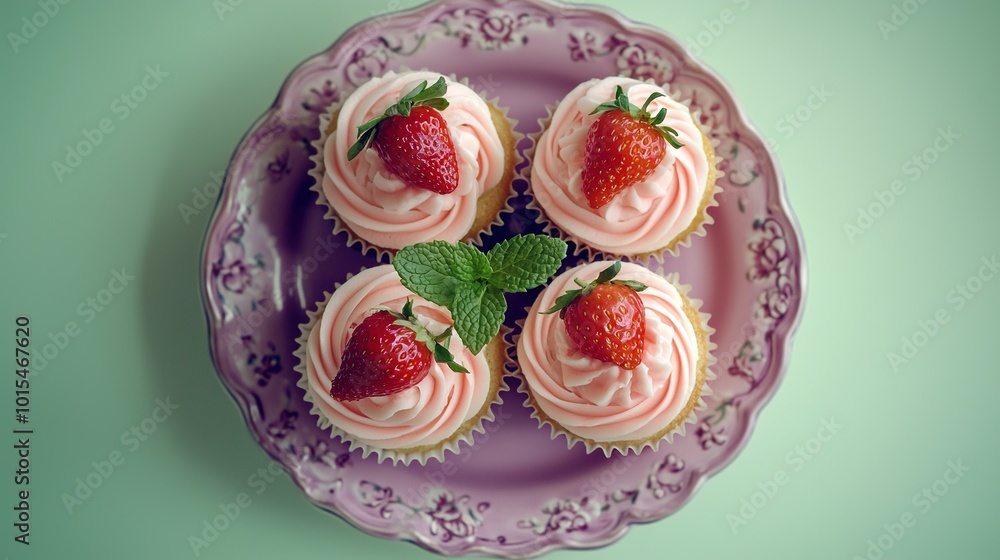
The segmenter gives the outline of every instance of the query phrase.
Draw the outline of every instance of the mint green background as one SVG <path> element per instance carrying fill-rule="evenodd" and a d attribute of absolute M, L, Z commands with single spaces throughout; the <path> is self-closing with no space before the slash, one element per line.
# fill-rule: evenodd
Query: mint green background
<path fill-rule="evenodd" d="M 616 2 L 622 13 L 691 39 L 725 8 L 735 8 L 737 19 L 704 49 L 700 58 L 724 76 L 763 135 L 776 139 L 792 205 L 803 227 L 809 259 L 809 299 L 785 380 L 738 460 L 706 484 L 683 510 L 664 521 L 634 528 L 622 542 L 598 551 L 554 553 L 552 558 L 854 558 L 905 512 L 916 512 L 916 523 L 884 558 L 994 558 L 1000 555 L 1000 533 L 996 530 L 998 389 L 997 345 L 1000 280 L 990 282 L 960 311 L 947 301 L 949 291 L 978 272 L 980 258 L 1000 251 L 996 221 L 997 75 L 997 3 L 928 1 L 885 41 L 876 22 L 890 18 L 893 2 L 703 1 Z M 118 0 L 95 3 L 71 2 L 16 54 L 6 40 L 0 46 L 3 185 L 0 194 L 0 353 L 11 352 L 15 316 L 30 314 L 36 350 L 69 319 L 81 323 L 82 332 L 32 383 L 32 546 L 13 544 L 13 438 L 0 436 L 0 558 L 190 558 L 189 536 L 247 486 L 247 478 L 267 463 L 211 369 L 197 284 L 199 250 L 209 216 L 206 210 L 185 225 L 177 208 L 226 164 L 241 135 L 270 103 L 293 65 L 327 46 L 349 26 L 385 8 L 384 3 L 245 0 L 221 21 L 209 0 L 152 3 Z M 201 557 L 330 559 L 385 555 L 431 557 L 412 545 L 373 538 L 314 508 L 285 476 L 269 485 Z M 156 397 L 169 397 L 181 407 L 78 509 L 69 516 L 59 497 L 121 445 L 120 434 L 151 414 Z M 75 171 L 57 182 L 50 164 L 106 116 L 116 128 Z M 124 122 L 110 111 L 111 101 L 140 82 L 146 65 L 159 65 L 170 75 Z M 887 356 L 940 308 L 951 318 L 913 359 L 894 373 Z M 726 518 L 779 470 L 790 472 L 789 481 L 746 526 L 733 533 Z M 851 244 L 842 228 L 898 178 L 908 191 Z M 137 277 L 92 323 L 84 324 L 75 308 L 103 287 L 120 267 Z M 961 136 L 917 182 L 904 173 L 904 162 L 931 146 L 939 127 L 950 127 Z M 972 469 L 924 515 L 917 510 L 911 496 L 940 478 L 955 458 Z M 807 442 L 830 416 L 844 428 L 796 473 L 785 456 Z M 834 94 L 790 139 L 779 120 L 806 102 L 814 85 Z M 18 31 L 39 5 L 22 0 L 0 3 L 0 32 Z M 0 433 L 13 427 L 13 364 L 7 360 L 0 385 Z"/>

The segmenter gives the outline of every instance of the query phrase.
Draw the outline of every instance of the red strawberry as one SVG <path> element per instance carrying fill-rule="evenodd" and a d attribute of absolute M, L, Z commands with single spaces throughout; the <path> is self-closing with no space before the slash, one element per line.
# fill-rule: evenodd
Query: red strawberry
<path fill-rule="evenodd" d="M 669 127 L 659 126 L 665 118 L 667 109 L 661 109 L 654 118 L 646 109 L 652 101 L 666 95 L 658 92 L 651 94 L 641 108 L 634 106 L 618 85 L 615 100 L 598 106 L 591 114 L 601 114 L 588 131 L 582 180 L 582 188 L 590 206 L 595 209 L 602 207 L 624 190 L 647 179 L 662 161 L 666 152 L 666 141 L 676 148 L 684 146 L 676 139 L 677 131 Z"/>
<path fill-rule="evenodd" d="M 630 370 L 639 366 L 644 349 L 645 333 L 645 308 L 637 292 L 647 289 L 644 284 L 635 281 L 613 280 L 620 270 L 621 262 L 615 264 L 601 272 L 597 279 L 588 284 L 576 279 L 581 289 L 568 291 L 557 299 L 554 306 L 543 313 L 552 313 L 559 311 L 570 340 L 583 354 L 605 362 L 609 362 Z"/>
<path fill-rule="evenodd" d="M 412 312 L 412 303 L 408 301 L 401 313 L 379 310 L 365 318 L 351 334 L 344 352 L 340 368 L 332 381 L 330 395 L 337 400 L 350 401 L 371 397 L 391 395 L 416 385 L 426 376 L 434 359 L 447 364 L 455 371 L 465 371 L 446 348 L 450 330 L 437 337 L 432 337 L 416 319 Z"/>
<path fill-rule="evenodd" d="M 450 104 L 443 96 L 448 89 L 443 76 L 430 88 L 425 81 L 408 93 L 381 115 L 358 128 L 358 140 L 350 149 L 347 159 L 351 160 L 372 144 L 387 168 L 410 186 L 424 189 L 440 194 L 452 193 L 458 187 L 458 168 L 456 151 L 448 131 L 446 122 L 441 113 Z"/>

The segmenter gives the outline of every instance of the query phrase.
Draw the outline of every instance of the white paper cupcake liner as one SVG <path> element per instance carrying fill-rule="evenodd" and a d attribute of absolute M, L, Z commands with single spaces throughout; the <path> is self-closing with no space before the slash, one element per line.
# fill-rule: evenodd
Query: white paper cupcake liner
<path fill-rule="evenodd" d="M 394 255 L 399 249 L 384 248 L 368 241 L 355 233 L 343 222 L 325 195 L 322 185 L 325 172 L 324 147 L 329 135 L 327 130 L 335 112 L 339 111 L 343 102 L 334 102 L 320 114 L 320 137 L 311 143 L 314 153 L 310 155 L 311 167 L 308 172 L 313 181 L 309 189 L 317 193 L 316 204 L 327 209 L 324 218 L 334 222 L 333 234 L 346 233 L 348 240 L 346 246 L 358 246 L 363 254 L 373 253 L 380 262 L 385 262 L 382 257 Z M 485 228 L 466 237 L 461 241 L 469 241 L 480 247 L 483 243 L 483 237 L 491 235 L 494 229 L 504 225 L 504 214 L 510 214 L 514 212 L 511 202 L 517 195 L 513 183 L 518 177 L 517 168 L 523 161 L 517 146 L 525 136 L 516 130 L 517 120 L 510 117 L 508 107 L 500 105 L 498 97 L 486 98 L 483 92 L 471 85 L 467 78 L 458 79 L 455 74 L 442 74 L 451 80 L 472 88 L 488 104 L 497 110 L 508 123 L 513 139 L 513 148 L 511 154 L 513 158 L 513 174 L 503 206 L 494 218 Z M 409 68 L 400 68 L 396 73 L 409 72 Z M 432 71 L 425 68 L 418 71 Z M 344 96 L 345 100 L 353 91 Z"/>
<path fill-rule="evenodd" d="M 670 444 L 676 436 L 685 436 L 688 425 L 696 423 L 698 412 L 707 409 L 705 398 L 714 394 L 709 383 L 717 377 L 712 368 L 717 362 L 714 351 L 718 346 L 710 339 L 716 330 L 709 325 L 710 315 L 700 311 L 702 300 L 694 299 L 688 296 L 692 286 L 679 283 L 676 272 L 665 276 L 679 291 L 684 298 L 686 315 L 695 315 L 700 322 L 701 330 L 704 334 L 704 344 L 699 340 L 699 347 L 704 353 L 704 364 L 699 359 L 699 366 L 704 369 L 703 380 L 689 398 L 686 410 L 676 417 L 656 435 L 641 441 L 605 442 L 597 442 L 574 434 L 550 418 L 535 402 L 527 381 L 516 362 L 514 375 L 520 380 L 517 391 L 525 396 L 523 405 L 531 411 L 530 416 L 538 422 L 541 429 L 549 427 L 551 440 L 565 437 L 567 449 L 571 449 L 578 444 L 583 444 L 588 454 L 600 450 L 608 458 L 615 450 L 624 455 L 631 451 L 637 454 L 650 447 L 655 452 L 663 442 Z M 517 321 L 518 328 L 511 338 L 512 351 L 517 353 L 520 337 L 523 333 L 524 319 Z M 525 311 L 530 314 L 530 306 Z"/>
<path fill-rule="evenodd" d="M 389 449 L 367 444 L 357 440 L 352 435 L 333 424 L 316 403 L 315 396 L 309 383 L 306 362 L 309 335 L 321 317 L 333 293 L 324 291 L 323 300 L 317 304 L 316 311 L 307 310 L 308 322 L 299 325 L 300 335 L 296 340 L 298 347 L 292 354 L 299 360 L 294 369 L 301 375 L 296 385 L 303 389 L 305 400 L 310 403 L 310 414 L 316 417 L 318 426 L 324 430 L 329 430 L 331 437 L 338 438 L 349 445 L 349 451 L 361 450 L 363 459 L 375 453 L 378 463 L 388 460 L 395 464 L 407 465 L 414 461 L 424 466 L 430 458 L 442 463 L 446 452 L 458 454 L 463 443 L 472 444 L 476 433 L 486 433 L 485 423 L 496 421 L 494 409 L 503 404 L 502 394 L 509 389 L 505 378 L 510 372 L 510 352 L 508 348 L 510 329 L 502 326 L 499 338 L 503 360 L 498 371 L 492 373 L 500 377 L 497 386 L 492 392 L 492 398 L 482 414 L 465 422 L 460 430 L 447 439 L 433 446 L 425 446 L 415 449 Z M 355 275 L 349 274 L 345 282 Z M 342 283 L 336 283 L 335 289 L 340 287 Z"/>

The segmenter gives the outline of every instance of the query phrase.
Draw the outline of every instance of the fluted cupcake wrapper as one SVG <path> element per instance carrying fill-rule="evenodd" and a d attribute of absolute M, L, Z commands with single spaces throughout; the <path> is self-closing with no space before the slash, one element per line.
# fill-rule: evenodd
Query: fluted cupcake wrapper
<path fill-rule="evenodd" d="M 313 181 L 309 189 L 317 193 L 316 204 L 327 209 L 323 218 L 334 221 L 333 234 L 345 233 L 347 237 L 347 246 L 358 246 L 363 254 L 373 253 L 378 260 L 384 262 L 382 257 L 394 255 L 399 249 L 385 248 L 374 244 L 358 235 L 345 224 L 327 198 L 323 188 L 323 179 L 325 174 L 324 147 L 329 137 L 328 128 L 333 117 L 342 107 L 342 102 L 334 102 L 320 116 L 320 137 L 310 144 L 316 153 L 309 155 L 312 165 L 308 172 Z M 492 234 L 494 229 L 504 225 L 504 214 L 510 214 L 514 212 L 511 202 L 517 195 L 512 182 L 518 177 L 516 169 L 524 161 L 516 145 L 526 136 L 516 130 L 517 120 L 509 117 L 509 108 L 500 105 L 498 97 L 486 98 L 484 92 L 472 86 L 467 78 L 458 79 L 455 74 L 443 74 L 451 80 L 472 88 L 488 104 L 499 112 L 509 125 L 514 147 L 512 151 L 514 173 L 510 184 L 506 185 L 508 192 L 501 209 L 485 228 L 471 234 L 462 240 L 482 246 L 483 238 Z M 395 70 L 399 72 L 411 71 L 406 67 Z M 503 188 L 503 184 L 493 188 Z M 425 68 L 419 71 L 431 71 Z"/>
<path fill-rule="evenodd" d="M 691 114 L 695 125 L 702 131 L 703 137 L 712 147 L 711 161 L 712 175 L 711 188 L 705 191 L 702 204 L 696 217 L 689 228 L 683 232 L 666 246 L 651 252 L 633 254 L 617 253 L 596 248 L 562 228 L 550 217 L 534 195 L 531 178 L 536 152 L 542 135 L 549 129 L 553 115 L 558 104 L 550 104 L 546 106 L 547 116 L 538 119 L 539 130 L 527 135 L 528 143 L 525 152 L 525 158 L 531 163 L 520 171 L 519 177 L 528 183 L 526 208 L 537 211 L 536 221 L 548 235 L 559 237 L 573 246 L 573 256 L 580 256 L 585 253 L 592 260 L 624 260 L 650 266 L 654 260 L 662 264 L 666 253 L 678 255 L 682 247 L 690 247 L 693 236 L 705 237 L 706 233 L 705 227 L 714 223 L 714 219 L 708 212 L 710 208 L 718 206 L 718 194 L 723 191 L 718 181 L 725 175 L 719 166 L 723 159 L 715 153 L 720 141 L 712 138 L 700 123 L 700 109 Z M 680 99 L 680 95 L 671 91 L 663 86 L 674 99 Z M 691 99 L 680 101 L 686 106 L 690 107 Z M 651 79 L 646 82 L 656 85 Z"/>
<path fill-rule="evenodd" d="M 685 309 L 689 318 L 697 318 L 699 323 L 693 325 L 699 336 L 699 349 L 704 351 L 704 358 L 698 361 L 700 383 L 693 391 L 684 410 L 666 427 L 652 437 L 640 440 L 613 442 L 598 442 L 574 434 L 548 416 L 535 401 L 527 381 L 515 360 L 515 374 L 519 380 L 518 392 L 526 396 L 523 405 L 531 411 L 531 417 L 538 421 L 540 429 L 549 427 L 552 441 L 565 436 L 567 449 L 571 449 L 582 442 L 588 454 L 600 450 L 608 458 L 615 450 L 624 455 L 631 451 L 637 454 L 650 447 L 655 452 L 662 442 L 671 443 L 676 436 L 684 437 L 688 425 L 696 423 L 698 412 L 707 409 L 705 398 L 714 394 L 709 383 L 717 377 L 712 368 L 717 361 L 713 353 L 717 346 L 711 339 L 716 330 L 709 325 L 710 315 L 700 311 L 702 301 L 688 296 L 692 286 L 679 283 L 677 274 L 673 273 L 665 276 L 679 291 L 685 303 Z M 517 328 L 511 338 L 513 352 L 517 353 L 519 340 L 523 333 L 524 319 L 517 321 Z M 530 306 L 525 311 L 530 314 Z"/>
<path fill-rule="evenodd" d="M 292 354 L 299 360 L 294 369 L 301 375 L 296 385 L 305 391 L 304 399 L 310 403 L 310 414 L 317 417 L 317 424 L 321 429 L 330 431 L 331 437 L 338 438 L 349 445 L 349 451 L 361 450 L 363 459 L 375 454 L 379 463 L 389 460 L 396 464 L 407 465 L 414 461 L 424 466 L 430 458 L 443 463 L 446 452 L 458 454 L 463 443 L 472 444 L 476 433 L 486 433 L 486 423 L 495 421 L 495 408 L 503 403 L 502 394 L 509 389 L 505 377 L 512 370 L 510 354 L 508 346 L 510 342 L 510 329 L 503 326 L 499 336 L 504 362 L 498 371 L 491 372 L 500 378 L 491 392 L 489 404 L 484 407 L 485 412 L 463 423 L 461 431 L 454 434 L 449 438 L 435 445 L 406 449 L 392 449 L 379 447 L 359 441 L 352 435 L 333 424 L 323 413 L 318 405 L 308 379 L 307 362 L 307 349 L 309 335 L 321 317 L 333 293 L 324 291 L 323 300 L 318 303 L 315 311 L 307 310 L 308 322 L 299 325 L 300 335 L 296 340 L 298 347 Z M 342 283 L 336 283 L 335 289 L 340 287 Z M 345 282 L 354 275 L 349 274 Z"/>

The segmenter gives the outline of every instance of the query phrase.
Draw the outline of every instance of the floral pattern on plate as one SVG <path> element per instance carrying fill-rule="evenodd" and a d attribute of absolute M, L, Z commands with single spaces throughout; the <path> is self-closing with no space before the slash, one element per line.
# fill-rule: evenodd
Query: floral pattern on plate
<path fill-rule="evenodd" d="M 632 23 L 607 9 L 558 5 L 542 0 L 455 0 L 371 20 L 353 28 L 328 49 L 293 70 L 273 107 L 250 129 L 232 160 L 204 246 L 202 288 L 209 324 L 212 355 L 221 380 L 235 398 L 261 447 L 283 465 L 312 502 L 372 534 L 410 542 L 440 553 L 527 557 L 562 548 L 586 548 L 606 545 L 623 536 L 632 522 L 664 518 L 679 509 L 706 478 L 726 466 L 745 444 L 758 413 L 780 382 L 803 299 L 805 263 L 798 228 L 788 207 L 776 163 L 719 78 L 698 63 L 668 34 Z M 568 449 L 530 418 L 519 393 L 511 389 L 486 432 L 440 463 L 399 467 L 363 458 L 318 428 L 302 396 L 292 364 L 298 327 L 324 292 L 362 267 L 379 264 L 374 256 L 361 254 L 336 236 L 309 188 L 309 143 L 318 137 L 318 115 L 371 77 L 396 68 L 428 68 L 462 77 L 510 110 L 523 134 L 535 132 L 547 109 L 580 81 L 617 74 L 668 82 L 672 92 L 689 102 L 717 145 L 724 177 L 708 235 L 654 268 L 662 272 L 677 272 L 712 316 L 718 361 L 707 408 L 685 434 L 657 451 L 606 458 Z M 515 234 L 540 231 L 521 196 L 511 202 L 515 212 L 487 242 Z M 508 325 L 513 327 L 531 301 L 532 293 L 510 299 Z"/>

